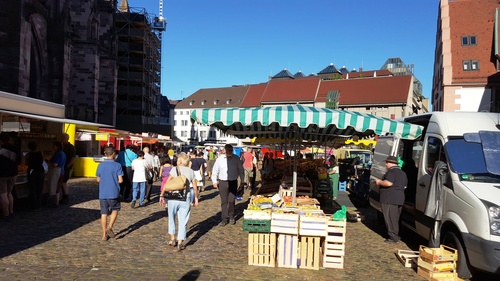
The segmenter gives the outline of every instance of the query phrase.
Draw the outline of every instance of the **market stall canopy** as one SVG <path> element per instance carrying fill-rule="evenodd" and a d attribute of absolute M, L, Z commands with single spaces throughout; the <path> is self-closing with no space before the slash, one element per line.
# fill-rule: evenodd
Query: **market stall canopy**
<path fill-rule="evenodd" d="M 311 107 L 299 105 L 289 105 L 285 106 L 256 107 L 248 108 L 209 108 L 193 110 L 191 117 L 195 122 L 210 125 L 236 137 L 241 138 L 249 137 L 283 139 L 290 139 L 325 142 L 340 137 L 356 135 L 360 138 L 376 135 L 392 134 L 405 139 L 414 139 L 420 136 L 423 128 L 421 126 L 357 112 L 333 109 Z"/>

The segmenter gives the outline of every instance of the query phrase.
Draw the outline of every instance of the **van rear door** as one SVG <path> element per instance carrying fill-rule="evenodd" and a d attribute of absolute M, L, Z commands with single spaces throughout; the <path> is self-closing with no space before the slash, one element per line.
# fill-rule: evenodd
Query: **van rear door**
<path fill-rule="evenodd" d="M 375 183 L 376 179 L 382 179 L 387 170 L 385 165 L 385 161 L 388 156 L 395 156 L 399 148 L 400 140 L 394 136 L 379 136 L 374 153 L 373 158 L 373 163 L 371 167 L 370 184 L 370 190 L 369 195 L 370 205 L 376 209 L 376 210 L 381 211 L 380 199 L 379 192 L 379 187 Z"/>

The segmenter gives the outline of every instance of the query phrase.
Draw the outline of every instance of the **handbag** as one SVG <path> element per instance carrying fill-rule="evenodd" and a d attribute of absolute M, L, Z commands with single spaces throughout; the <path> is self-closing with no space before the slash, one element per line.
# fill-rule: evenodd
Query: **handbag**
<path fill-rule="evenodd" d="M 185 176 L 180 174 L 180 170 L 179 167 L 176 167 L 178 176 L 177 176 L 166 183 L 163 188 L 164 188 L 165 192 L 164 193 L 164 198 L 167 200 L 178 200 L 185 201 L 190 191 L 190 186 Z M 176 182 L 181 182 L 181 180 L 183 184 L 180 189 L 174 190 L 169 189 L 169 183 L 175 180 L 176 180 Z M 170 188 L 179 188 L 180 183 L 176 183 L 175 186 L 172 183 Z"/>
<path fill-rule="evenodd" d="M 176 167 L 177 172 L 177 176 L 173 178 L 166 182 L 163 188 L 166 191 L 176 191 L 185 189 L 187 178 L 183 175 L 181 175 L 179 167 Z"/>
<path fill-rule="evenodd" d="M 153 173 L 152 169 L 147 169 L 146 167 L 145 172 L 146 181 L 149 183 L 152 183 L 153 181 Z"/>

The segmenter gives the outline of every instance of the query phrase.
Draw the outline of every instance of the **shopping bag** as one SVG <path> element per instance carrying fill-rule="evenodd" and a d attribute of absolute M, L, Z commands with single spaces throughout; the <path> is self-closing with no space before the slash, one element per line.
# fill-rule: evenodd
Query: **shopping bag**
<path fill-rule="evenodd" d="M 177 172 L 178 176 L 174 177 L 168 181 L 164 184 L 163 189 L 166 191 L 176 191 L 185 189 L 186 185 L 189 186 L 189 182 L 188 184 L 187 179 L 184 175 L 180 175 L 179 167 L 178 169 L 177 167 Z"/>

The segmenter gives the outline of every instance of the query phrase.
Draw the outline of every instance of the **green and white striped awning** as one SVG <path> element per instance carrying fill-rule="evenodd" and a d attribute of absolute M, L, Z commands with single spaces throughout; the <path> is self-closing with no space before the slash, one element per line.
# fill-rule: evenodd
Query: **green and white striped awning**
<path fill-rule="evenodd" d="M 234 135 L 240 138 L 252 137 L 265 138 L 287 138 L 314 141 L 328 141 L 340 137 L 346 137 L 356 135 L 361 138 L 369 136 L 391 134 L 407 139 L 414 139 L 422 134 L 422 126 L 367 114 L 350 111 L 294 105 L 283 106 L 240 108 L 217 108 L 197 109 L 192 112 L 191 117 L 195 122 L 213 126 L 228 134 Z"/>

